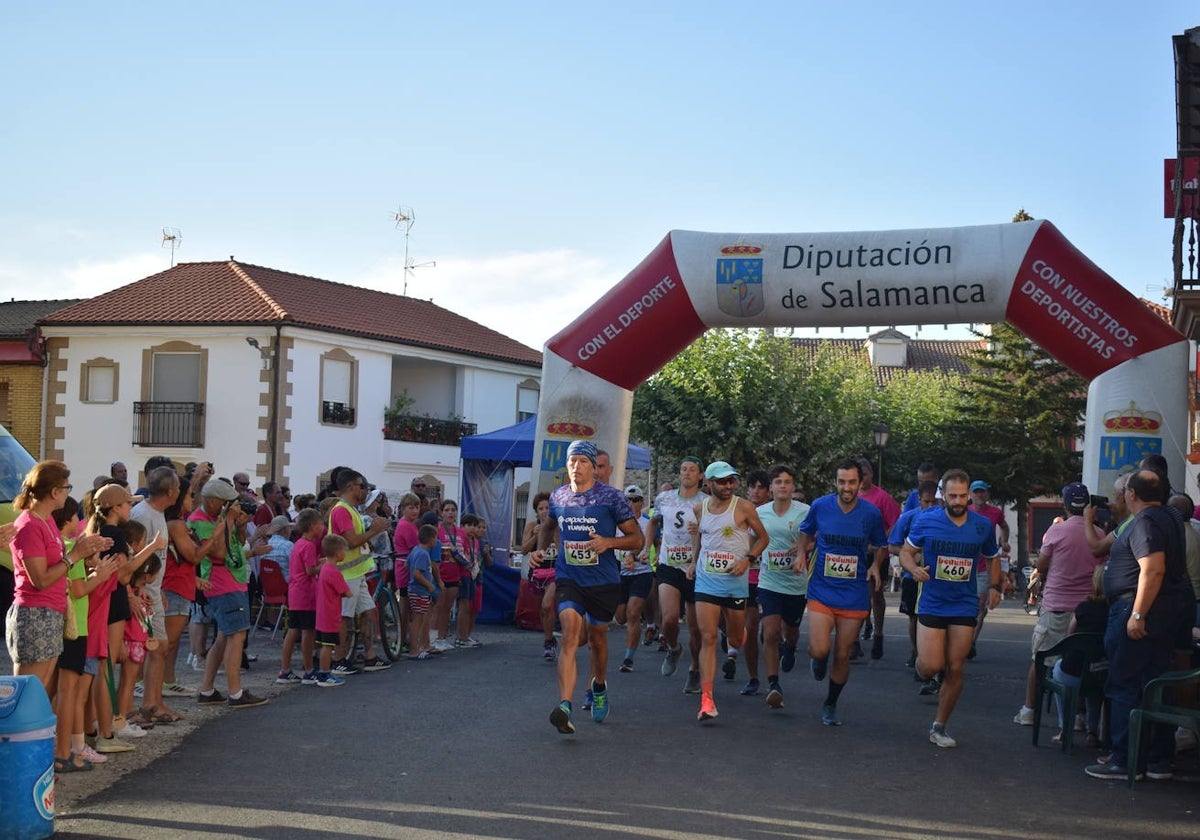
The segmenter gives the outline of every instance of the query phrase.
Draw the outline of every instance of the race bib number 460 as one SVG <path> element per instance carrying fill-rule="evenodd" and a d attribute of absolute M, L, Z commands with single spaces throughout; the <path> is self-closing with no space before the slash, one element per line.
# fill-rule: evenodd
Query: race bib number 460
<path fill-rule="evenodd" d="M 587 542 L 582 542 L 564 541 L 564 556 L 568 565 L 583 566 L 597 565 L 598 561 L 598 556 L 596 552 L 588 546 Z"/>
<path fill-rule="evenodd" d="M 733 553 L 727 552 L 714 552 L 710 551 L 705 553 L 705 562 L 704 566 L 706 571 L 717 574 L 728 574 L 736 561 L 736 557 Z"/>
<path fill-rule="evenodd" d="M 857 555 L 845 555 L 826 553 L 824 560 L 824 573 L 826 578 L 851 579 L 856 579 L 858 575 L 857 571 L 859 559 Z"/>
<path fill-rule="evenodd" d="M 663 548 L 663 556 L 667 565 L 672 566 L 683 566 L 688 564 L 692 561 L 691 545 L 670 545 Z"/>
<path fill-rule="evenodd" d="M 968 558 L 940 555 L 937 558 L 935 576 L 937 580 L 960 583 L 968 581 L 971 575 L 974 559 Z"/>
<path fill-rule="evenodd" d="M 778 570 L 789 570 L 793 565 L 795 558 L 791 552 L 783 551 L 768 551 L 768 568 Z"/>

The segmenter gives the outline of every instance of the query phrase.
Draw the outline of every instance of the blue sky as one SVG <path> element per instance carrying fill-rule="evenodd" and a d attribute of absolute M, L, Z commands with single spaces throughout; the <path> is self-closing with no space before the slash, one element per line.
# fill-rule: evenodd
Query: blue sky
<path fill-rule="evenodd" d="M 416 210 L 409 251 L 414 262 L 437 261 L 414 272 L 408 290 L 538 347 L 627 272 L 672 228 L 738 232 L 806 232 L 952 226 L 1006 222 L 1019 207 L 1054 222 L 1076 246 L 1136 294 L 1156 300 L 1170 280 L 1171 221 L 1162 218 L 1162 159 L 1174 152 L 1175 120 L 1171 36 L 1200 23 L 1195 2 L 1018 2 L 1000 3 L 615 3 L 408 3 L 3 4 L 0 15 L 0 299 L 90 296 L 167 268 L 170 254 L 159 246 L 163 225 L 183 231 L 179 261 L 239 260 L 399 293 L 405 244 L 391 217 L 400 205 Z"/>

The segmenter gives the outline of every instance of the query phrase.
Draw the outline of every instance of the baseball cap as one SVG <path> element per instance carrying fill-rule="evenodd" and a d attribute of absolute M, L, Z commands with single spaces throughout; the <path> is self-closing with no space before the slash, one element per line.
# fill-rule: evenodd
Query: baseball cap
<path fill-rule="evenodd" d="M 645 494 L 639 486 L 635 485 L 630 485 L 625 488 L 625 493 L 626 497 L 634 497 L 645 498 Z"/>
<path fill-rule="evenodd" d="M 1073 511 L 1082 512 L 1089 503 L 1090 499 L 1090 493 L 1088 488 L 1083 483 L 1075 482 L 1065 486 L 1062 491 L 1064 506 Z"/>
<path fill-rule="evenodd" d="M 201 491 L 202 496 L 209 498 L 215 498 L 225 501 L 232 501 L 238 499 L 240 495 L 236 489 L 230 484 L 220 479 L 210 479 L 203 487 Z"/>
<path fill-rule="evenodd" d="M 287 516 L 280 515 L 273 518 L 268 525 L 268 529 L 273 533 L 279 533 L 291 527 L 293 523 Z"/>
<path fill-rule="evenodd" d="M 709 465 L 705 471 L 705 479 L 716 479 L 725 478 L 731 476 L 738 476 L 739 474 L 731 465 L 724 461 L 716 461 Z"/>
<path fill-rule="evenodd" d="M 980 480 L 975 480 L 970 485 L 968 490 L 972 492 L 978 490 L 990 491 L 990 486 L 987 482 Z"/>
<path fill-rule="evenodd" d="M 96 507 L 107 509 L 126 502 L 134 504 L 141 500 L 141 497 L 132 495 L 126 488 L 119 484 L 109 484 L 100 488 L 93 497 Z"/>

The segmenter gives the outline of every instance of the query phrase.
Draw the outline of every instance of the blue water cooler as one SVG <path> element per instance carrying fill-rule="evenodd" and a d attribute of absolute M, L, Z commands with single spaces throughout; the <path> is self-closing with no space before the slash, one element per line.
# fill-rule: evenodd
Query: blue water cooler
<path fill-rule="evenodd" d="M 49 700 L 38 677 L 29 676 L 0 676 L 0 840 L 31 840 L 49 837 L 54 834 L 54 755 L 55 717 Z"/>

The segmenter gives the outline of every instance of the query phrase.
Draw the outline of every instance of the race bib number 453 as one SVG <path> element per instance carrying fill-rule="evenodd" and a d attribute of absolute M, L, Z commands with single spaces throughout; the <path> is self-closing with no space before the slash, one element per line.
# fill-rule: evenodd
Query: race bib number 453
<path fill-rule="evenodd" d="M 727 552 L 714 552 L 710 551 L 705 553 L 705 562 L 704 566 L 706 571 L 717 574 L 728 574 L 737 559 L 733 553 Z"/>
<path fill-rule="evenodd" d="M 859 559 L 857 555 L 845 555 L 826 553 L 824 560 L 824 573 L 826 578 L 851 579 L 856 579 L 858 575 L 857 571 Z"/>
<path fill-rule="evenodd" d="M 596 552 L 588 546 L 587 542 L 582 542 L 564 541 L 564 556 L 568 565 L 583 566 L 597 565 L 598 561 L 598 556 Z"/>
<path fill-rule="evenodd" d="M 940 555 L 937 558 L 935 575 L 936 579 L 951 582 L 962 583 L 969 580 L 974 562 L 972 558 L 968 558 Z"/>

